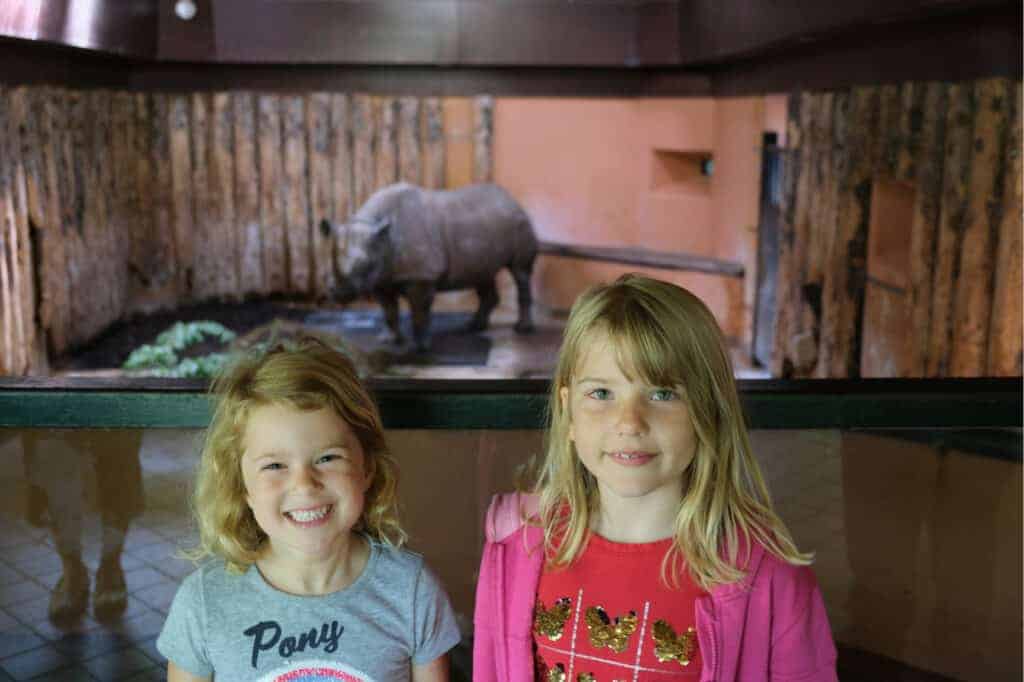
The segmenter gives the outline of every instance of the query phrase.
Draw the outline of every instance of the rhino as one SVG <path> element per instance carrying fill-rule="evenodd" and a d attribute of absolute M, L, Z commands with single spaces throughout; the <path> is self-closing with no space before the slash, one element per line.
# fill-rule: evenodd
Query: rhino
<path fill-rule="evenodd" d="M 426 189 L 407 183 L 396 183 L 376 191 L 344 224 L 321 220 L 320 229 L 331 242 L 337 286 L 332 296 L 340 302 L 349 302 L 361 296 L 372 296 L 380 302 L 388 329 L 387 340 L 399 345 L 405 342 L 399 327 L 399 296 L 406 298 L 411 310 L 415 349 L 425 351 L 429 346 L 430 311 L 435 292 L 475 288 L 479 305 L 466 331 L 482 331 L 488 327 L 490 315 L 499 302 L 495 278 L 500 269 L 508 268 L 516 284 L 518 301 L 518 319 L 514 329 L 519 333 L 532 332 L 530 277 L 539 246 L 528 215 L 509 193 L 495 184 L 478 184 L 448 191 Z"/>

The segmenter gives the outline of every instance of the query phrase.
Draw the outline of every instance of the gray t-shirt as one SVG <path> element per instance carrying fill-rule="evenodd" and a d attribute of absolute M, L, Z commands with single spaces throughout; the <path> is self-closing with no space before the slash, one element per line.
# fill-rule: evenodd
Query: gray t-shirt
<path fill-rule="evenodd" d="M 208 563 L 183 580 L 157 642 L 157 649 L 176 666 L 195 675 L 225 681 L 356 682 L 409 681 L 411 665 L 428 663 L 445 653 L 459 642 L 459 632 L 448 597 L 420 555 L 370 541 L 371 554 L 362 575 L 346 589 L 324 596 L 295 596 L 278 591 L 267 583 L 254 565 L 244 575 L 227 574 L 221 561 Z"/>

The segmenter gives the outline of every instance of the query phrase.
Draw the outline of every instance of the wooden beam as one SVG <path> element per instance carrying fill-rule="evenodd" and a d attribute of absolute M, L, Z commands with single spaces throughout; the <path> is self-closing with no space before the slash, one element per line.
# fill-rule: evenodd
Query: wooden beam
<path fill-rule="evenodd" d="M 744 266 L 740 263 L 683 253 L 661 252 L 640 248 L 630 248 L 587 246 L 541 241 L 539 252 L 547 255 L 674 270 L 699 272 L 731 278 L 744 278 Z"/>

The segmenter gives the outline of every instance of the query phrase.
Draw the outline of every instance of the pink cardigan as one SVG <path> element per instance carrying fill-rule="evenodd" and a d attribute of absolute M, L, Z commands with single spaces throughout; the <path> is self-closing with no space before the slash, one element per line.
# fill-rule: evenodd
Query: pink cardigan
<path fill-rule="evenodd" d="M 699 645 L 703 661 L 702 682 L 755 681 L 836 682 L 836 651 L 819 589 L 810 568 L 792 566 L 770 555 L 759 545 L 753 546 L 748 567 L 748 578 L 739 583 L 719 587 L 697 601 L 695 618 Z M 542 530 L 521 523 L 521 508 L 531 515 L 536 510 L 536 498 L 515 493 L 495 496 L 487 513 L 485 545 L 476 593 L 473 682 L 526 682 L 534 680 L 532 629 L 534 604 L 542 567 Z"/>

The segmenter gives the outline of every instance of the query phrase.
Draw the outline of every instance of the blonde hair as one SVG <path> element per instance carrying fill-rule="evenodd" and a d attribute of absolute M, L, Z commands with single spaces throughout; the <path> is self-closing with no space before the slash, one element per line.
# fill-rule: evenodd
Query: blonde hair
<path fill-rule="evenodd" d="M 192 502 L 199 529 L 200 545 L 188 555 L 197 560 L 209 556 L 221 557 L 231 572 L 243 572 L 259 558 L 265 537 L 247 504 L 241 466 L 244 435 L 248 416 L 253 408 L 273 404 L 284 405 L 300 410 L 333 409 L 352 429 L 363 449 L 367 474 L 371 479 L 363 510 L 355 529 L 386 544 L 401 546 L 407 537 L 398 520 L 397 503 L 398 468 L 387 449 L 380 415 L 376 405 L 359 379 L 354 365 L 344 354 L 318 339 L 309 337 L 290 344 L 278 343 L 270 349 L 241 356 L 213 381 L 210 390 L 216 401 L 214 415 L 205 435 Z"/>
<path fill-rule="evenodd" d="M 597 482 L 581 462 L 569 437 L 570 415 L 560 399 L 560 388 L 570 386 L 582 353 L 595 332 L 607 333 L 623 361 L 653 386 L 680 387 L 692 419 L 697 445 L 674 526 L 674 541 L 662 564 L 662 581 L 677 586 L 683 560 L 694 582 L 704 590 L 744 578 L 740 554 L 741 540 L 757 542 L 784 561 L 799 565 L 810 564 L 811 555 L 799 552 L 786 527 L 772 509 L 769 494 L 751 448 L 723 336 L 711 312 L 695 295 L 676 285 L 630 273 L 609 284 L 595 286 L 580 296 L 571 309 L 551 386 L 545 452 L 533 487 L 540 497 L 539 522 L 544 530 L 546 556 L 550 567 L 568 566 L 585 549 L 591 518 L 600 505 Z"/>

